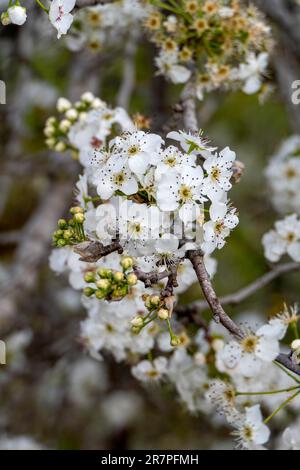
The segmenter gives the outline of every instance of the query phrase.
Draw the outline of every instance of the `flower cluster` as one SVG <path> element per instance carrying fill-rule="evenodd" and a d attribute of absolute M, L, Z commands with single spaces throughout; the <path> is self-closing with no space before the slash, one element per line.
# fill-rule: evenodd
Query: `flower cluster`
<path fill-rule="evenodd" d="M 146 13 L 143 3 L 139 0 L 124 0 L 121 2 L 114 2 L 105 4 L 101 4 L 81 9 L 76 13 L 72 28 L 66 39 L 67 46 L 72 50 L 78 50 L 84 47 L 88 48 L 93 52 L 99 52 L 105 47 L 110 47 L 121 44 L 124 38 L 128 37 L 128 31 L 134 32 L 134 36 L 138 36 L 140 23 L 144 20 Z"/>
<path fill-rule="evenodd" d="M 300 137 L 295 135 L 284 141 L 277 153 L 271 157 L 270 162 L 265 172 L 269 189 L 270 189 L 272 202 L 275 208 L 281 213 L 289 213 L 294 212 L 299 214 L 300 210 Z"/>
<path fill-rule="evenodd" d="M 266 258 L 272 262 L 278 262 L 283 255 L 286 254 L 296 262 L 300 262 L 300 221 L 297 214 L 292 214 L 279 221 L 275 222 L 275 227 L 264 235 L 262 241 L 264 248 Z"/>
<path fill-rule="evenodd" d="M 86 238 L 84 232 L 84 226 L 83 224 L 85 219 L 84 212 L 84 208 L 77 206 L 70 208 L 70 211 L 73 217 L 67 221 L 64 219 L 60 219 L 58 222 L 58 230 L 55 231 L 53 235 L 53 242 L 55 246 L 59 247 L 63 247 L 69 245 L 74 245 L 84 241 Z"/>
<path fill-rule="evenodd" d="M 196 91 L 198 99 L 202 100 L 205 93 L 219 88 L 238 87 L 242 88 L 245 93 L 252 94 L 262 90 L 263 77 L 266 73 L 268 58 L 268 52 L 271 46 L 270 35 L 270 30 L 259 11 L 252 6 L 246 7 L 238 0 L 180 0 L 175 2 L 166 0 L 165 2 L 155 2 L 146 20 L 145 25 L 151 34 L 150 38 L 160 50 L 156 60 L 156 64 L 160 73 L 164 75 L 174 83 L 187 83 L 194 71 L 196 82 Z"/>
<path fill-rule="evenodd" d="M 79 158 L 81 164 L 85 167 L 90 151 L 95 149 L 99 149 L 105 146 L 107 138 L 113 134 L 114 127 L 124 130 L 129 130 L 134 128 L 133 123 L 124 109 L 120 108 L 111 109 L 105 102 L 96 97 L 90 92 L 86 92 L 81 97 L 81 99 L 73 104 L 65 98 L 59 98 L 57 105 L 57 111 L 63 115 L 59 119 L 53 116 L 48 118 L 44 131 L 48 147 L 58 152 L 63 152 L 68 150 L 72 151 L 74 158 Z"/>

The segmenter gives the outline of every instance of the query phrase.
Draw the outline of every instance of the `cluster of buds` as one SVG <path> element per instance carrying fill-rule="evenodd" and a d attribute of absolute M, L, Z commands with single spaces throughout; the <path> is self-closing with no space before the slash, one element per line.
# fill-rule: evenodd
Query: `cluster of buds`
<path fill-rule="evenodd" d="M 159 320 L 167 323 L 168 330 L 170 335 L 170 344 L 175 347 L 181 344 L 181 339 L 173 331 L 171 327 L 170 321 L 172 310 L 168 304 L 168 298 L 164 298 L 157 294 L 144 294 L 142 297 L 146 308 L 148 312 L 146 315 L 138 315 L 134 317 L 131 321 L 132 329 L 132 333 L 139 334 L 141 330 L 155 320 Z"/>
<path fill-rule="evenodd" d="M 86 240 L 87 239 L 84 230 L 84 226 L 83 226 L 85 218 L 84 213 L 84 209 L 78 206 L 70 208 L 70 213 L 72 214 L 72 218 L 68 219 L 69 220 L 61 219 L 58 221 L 58 230 L 55 231 L 53 235 L 53 242 L 56 247 L 64 247 L 70 245 L 75 245 Z"/>
<path fill-rule="evenodd" d="M 63 152 L 69 150 L 76 152 L 77 149 L 71 145 L 68 138 L 68 134 L 72 126 L 78 122 L 85 120 L 87 113 L 88 112 L 94 109 L 102 108 L 104 103 L 100 99 L 95 97 L 91 92 L 85 92 L 81 97 L 81 99 L 73 104 L 67 99 L 62 97 L 57 100 L 57 111 L 63 115 L 59 118 L 52 116 L 47 119 L 44 130 L 44 134 L 46 138 L 46 143 L 49 148 L 59 152 Z"/>
<path fill-rule="evenodd" d="M 103 299 L 109 301 L 119 301 L 127 295 L 132 287 L 136 285 L 138 280 L 136 275 L 132 272 L 127 272 L 133 267 L 133 260 L 129 257 L 123 257 L 120 263 L 123 271 L 119 271 L 106 268 L 99 268 L 96 272 L 90 271 L 84 275 L 85 282 L 91 285 L 84 289 L 84 295 L 88 297 L 94 296 L 99 299 Z"/>

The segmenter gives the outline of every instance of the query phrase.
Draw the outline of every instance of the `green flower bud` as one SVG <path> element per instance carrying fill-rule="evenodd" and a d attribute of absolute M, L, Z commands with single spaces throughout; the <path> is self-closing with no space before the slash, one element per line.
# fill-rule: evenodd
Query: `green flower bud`
<path fill-rule="evenodd" d="M 131 273 L 127 275 L 127 282 L 129 286 L 133 286 L 137 284 L 138 279 L 136 275 L 133 273 Z"/>
<path fill-rule="evenodd" d="M 141 330 L 141 328 L 136 326 L 132 326 L 131 331 L 133 334 L 139 334 Z"/>
<path fill-rule="evenodd" d="M 57 240 L 57 245 L 58 247 L 62 247 L 66 246 L 67 242 L 67 241 L 61 238 Z"/>
<path fill-rule="evenodd" d="M 127 270 L 131 268 L 132 268 L 133 264 L 133 259 L 130 257 L 126 257 L 122 258 L 120 263 L 123 269 Z"/>
<path fill-rule="evenodd" d="M 104 292 L 101 290 L 97 290 L 95 293 L 95 295 L 97 299 L 101 299 L 105 298 L 106 295 L 105 292 Z"/>
<path fill-rule="evenodd" d="M 113 278 L 114 280 L 119 283 L 120 281 L 121 283 L 124 279 L 124 273 L 120 271 L 116 271 L 115 273 L 114 271 Z"/>
<path fill-rule="evenodd" d="M 100 277 L 103 278 L 111 278 L 112 276 L 112 271 L 110 269 L 104 268 L 99 268 L 97 272 Z"/>
<path fill-rule="evenodd" d="M 84 209 L 82 207 L 78 206 L 75 206 L 70 209 L 71 214 L 82 213 L 84 213 Z"/>
<path fill-rule="evenodd" d="M 96 285 L 99 289 L 106 290 L 111 286 L 109 285 L 111 285 L 109 280 L 107 279 L 101 279 L 97 281 L 96 280 Z"/>
<path fill-rule="evenodd" d="M 90 283 L 95 281 L 95 276 L 94 272 L 86 272 L 84 278 L 85 282 Z"/>
<path fill-rule="evenodd" d="M 95 290 L 90 287 L 85 287 L 87 288 L 84 288 L 83 292 L 85 296 L 89 297 L 93 295 L 95 291 Z"/>
<path fill-rule="evenodd" d="M 157 295 L 152 295 L 149 300 L 151 305 L 151 306 L 156 307 L 158 307 L 159 306 L 161 301 L 160 302 L 160 297 Z"/>
<path fill-rule="evenodd" d="M 73 234 L 74 233 L 70 230 L 65 230 L 63 234 L 64 239 L 69 240 L 71 237 L 72 239 Z"/>
<path fill-rule="evenodd" d="M 84 214 L 80 213 L 76 213 L 74 216 L 74 221 L 81 224 L 84 222 L 85 218 Z"/>
<path fill-rule="evenodd" d="M 181 343 L 181 341 L 179 337 L 175 335 L 171 337 L 171 341 L 170 342 L 171 346 L 175 347 L 180 345 Z"/>
<path fill-rule="evenodd" d="M 65 219 L 59 219 L 58 222 L 58 226 L 60 229 L 64 229 L 67 228 L 67 223 Z"/>
<path fill-rule="evenodd" d="M 135 327 L 142 327 L 144 323 L 143 317 L 141 316 L 137 316 L 135 317 L 131 320 L 131 323 L 134 328 Z"/>

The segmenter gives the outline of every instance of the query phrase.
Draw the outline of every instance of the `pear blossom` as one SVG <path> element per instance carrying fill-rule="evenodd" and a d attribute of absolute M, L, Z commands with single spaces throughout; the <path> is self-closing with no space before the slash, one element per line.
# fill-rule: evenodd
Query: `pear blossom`
<path fill-rule="evenodd" d="M 262 83 L 262 78 L 266 71 L 268 64 L 268 54 L 265 52 L 260 53 L 257 57 L 252 51 L 248 56 L 245 63 L 240 64 L 237 74 L 238 78 L 244 82 L 243 88 L 242 88 L 245 93 L 250 95 L 256 93 L 260 90 Z"/>
<path fill-rule="evenodd" d="M 226 203 L 222 202 L 213 202 L 210 207 L 209 211 L 211 220 L 204 223 L 203 227 L 204 233 L 204 241 L 202 247 L 203 250 L 208 254 L 212 253 L 216 248 L 220 249 L 225 245 L 225 240 L 229 235 L 231 230 L 238 225 L 239 219 L 235 212 L 235 209 L 231 209 Z"/>
<path fill-rule="evenodd" d="M 203 167 L 207 174 L 203 182 L 203 192 L 213 201 L 221 199 L 225 192 L 227 192 L 231 189 L 232 185 L 230 182 L 233 173 L 232 168 L 233 162 L 236 158 L 236 154 L 227 147 L 217 155 L 207 158 L 204 163 Z"/>
<path fill-rule="evenodd" d="M 263 236 L 262 241 L 264 248 L 266 258 L 273 262 L 277 262 L 286 252 L 295 262 L 300 262 L 300 221 L 297 216 L 297 214 L 293 214 L 275 223 L 275 229 L 268 232 Z"/>
<path fill-rule="evenodd" d="M 259 405 L 255 405 L 251 407 L 246 407 L 245 412 L 232 424 L 236 427 L 236 431 L 233 432 L 237 439 L 239 444 L 240 445 L 245 448 L 252 448 L 253 445 L 262 445 L 268 442 L 270 436 L 270 432 L 269 428 L 265 425 L 263 419 Z"/>
<path fill-rule="evenodd" d="M 63 35 L 67 34 L 68 31 L 72 24 L 73 20 L 73 16 L 70 12 L 72 11 L 75 6 L 76 0 L 52 0 L 51 3 L 49 13 L 49 18 L 54 27 L 57 29 L 57 35 L 58 39 Z"/>
<path fill-rule="evenodd" d="M 143 382 L 157 382 L 162 379 L 165 375 L 167 371 L 167 366 L 168 362 L 165 357 L 161 356 L 156 358 L 153 362 L 146 360 L 139 362 L 136 366 L 132 367 L 132 373 L 134 377 Z"/>

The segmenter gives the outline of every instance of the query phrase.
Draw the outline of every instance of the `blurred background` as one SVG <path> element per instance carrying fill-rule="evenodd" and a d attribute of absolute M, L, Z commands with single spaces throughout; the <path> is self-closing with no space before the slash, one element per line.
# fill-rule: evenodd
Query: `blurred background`
<path fill-rule="evenodd" d="M 72 289 L 64 277 L 58 277 L 48 268 L 48 257 L 51 250 L 51 235 L 59 218 L 65 215 L 72 202 L 72 189 L 78 174 L 78 163 L 67 154 L 56 154 L 45 147 L 43 131 L 45 120 L 55 112 L 56 99 L 60 96 L 76 101 L 84 91 L 89 90 L 113 106 L 117 105 L 123 74 L 124 42 L 120 41 L 102 50 L 71 51 L 64 40 L 59 41 L 42 12 L 35 5 L 30 12 L 30 19 L 23 27 L 12 26 L 0 29 L 0 79 L 6 82 L 6 105 L 0 105 L 1 120 L 0 129 L 0 189 L 0 338 L 7 344 L 7 365 L 0 365 L 0 448 L 5 446 L 6 440 L 15 436 L 28 436 L 28 446 L 40 445 L 52 449 L 194 449 L 229 448 L 232 444 L 227 439 L 228 431 L 202 415 L 192 416 L 184 410 L 168 386 L 144 388 L 132 377 L 126 364 L 118 364 L 108 355 L 102 363 L 87 356 L 79 340 L 79 323 L 86 316 L 80 301 L 80 294 Z M 260 239 L 278 217 L 271 204 L 264 174 L 269 157 L 276 151 L 282 140 L 297 130 L 299 109 L 291 109 L 284 99 L 290 89 L 289 74 L 297 74 L 298 68 L 288 69 L 286 43 L 278 33 L 279 44 L 269 76 L 274 82 L 274 91 L 264 104 L 260 104 L 257 98 L 238 93 L 208 95 L 204 103 L 199 105 L 199 122 L 206 136 L 222 148 L 229 145 L 245 165 L 245 173 L 240 183 L 234 187 L 231 196 L 240 214 L 240 224 L 232 234 L 226 248 L 217 254 L 218 271 L 213 282 L 219 295 L 234 292 L 268 270 Z M 171 118 L 172 108 L 179 100 L 180 88 L 166 83 L 163 78 L 155 76 L 152 45 L 142 37 L 133 56 L 135 67 L 134 87 L 128 105 L 130 115 L 139 112 L 151 119 L 151 130 L 163 133 L 161 126 Z M 279 278 L 237 307 L 228 309 L 230 314 L 235 315 L 251 312 L 266 318 L 270 313 L 279 311 L 283 302 L 293 303 L 299 300 L 299 274 L 293 273 Z M 181 297 L 182 304 L 201 297 L 200 290 L 195 285 Z M 298 64 L 298 55 L 293 53 L 294 64 Z M 285 86 L 281 79 L 282 69 L 286 78 Z"/>

